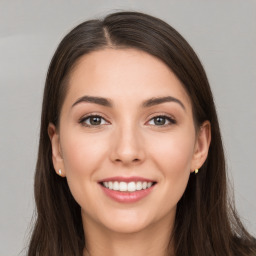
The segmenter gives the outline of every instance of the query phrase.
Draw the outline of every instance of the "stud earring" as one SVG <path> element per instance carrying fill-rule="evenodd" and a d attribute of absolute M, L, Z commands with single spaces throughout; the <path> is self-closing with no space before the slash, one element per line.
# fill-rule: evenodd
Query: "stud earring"
<path fill-rule="evenodd" d="M 61 177 L 62 173 L 61 168 L 60 170 L 59 168 L 58 173 Z"/>
<path fill-rule="evenodd" d="M 195 169 L 195 174 L 197 174 L 199 170 L 197 169 Z"/>

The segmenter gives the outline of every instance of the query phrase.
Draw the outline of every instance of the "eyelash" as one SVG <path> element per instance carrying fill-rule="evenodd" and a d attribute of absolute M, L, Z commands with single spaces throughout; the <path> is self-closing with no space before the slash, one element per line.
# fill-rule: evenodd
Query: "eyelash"
<path fill-rule="evenodd" d="M 83 117 L 79 120 L 79 124 L 80 123 L 84 126 L 91 128 L 95 128 L 100 126 L 101 125 L 106 125 L 104 124 L 94 125 L 90 124 L 86 124 L 85 121 L 90 120 L 90 118 L 100 118 L 102 121 L 102 119 L 107 123 L 108 123 L 103 116 L 102 116 L 98 114 L 90 114 L 88 115 Z"/>
<path fill-rule="evenodd" d="M 90 114 L 80 119 L 79 122 L 81 124 L 84 126 L 91 128 L 98 128 L 99 126 L 109 124 L 109 122 L 105 120 L 106 119 L 102 116 L 98 114 Z M 165 115 L 157 115 L 153 117 L 146 123 L 148 123 L 153 120 L 157 118 L 163 118 L 165 120 L 165 123 L 163 125 L 158 125 L 156 124 L 151 126 L 158 126 L 159 128 L 169 126 L 177 123 L 176 120 L 169 116 Z M 96 125 L 88 124 L 84 123 L 88 120 L 90 120 L 90 118 L 100 118 L 102 122 L 103 119 L 106 123 L 104 124 L 100 124 Z M 170 123 L 166 124 L 166 120 L 168 122 Z"/>
<path fill-rule="evenodd" d="M 175 119 L 167 115 L 157 115 L 153 117 L 146 123 L 149 123 L 150 121 L 155 119 L 156 120 L 158 118 L 162 118 L 166 121 L 164 122 L 168 121 L 170 123 L 166 124 L 166 123 L 162 125 L 156 125 L 156 124 L 152 126 L 159 126 L 164 127 L 172 125 L 177 123 Z"/>

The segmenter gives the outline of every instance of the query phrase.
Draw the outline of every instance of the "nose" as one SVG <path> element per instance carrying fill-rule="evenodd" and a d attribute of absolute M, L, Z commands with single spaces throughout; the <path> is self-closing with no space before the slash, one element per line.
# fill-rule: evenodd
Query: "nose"
<path fill-rule="evenodd" d="M 116 129 L 115 133 L 112 140 L 112 148 L 110 154 L 111 161 L 117 163 L 121 163 L 124 165 L 132 165 L 142 163 L 145 159 L 145 149 L 143 145 L 143 140 L 139 128 L 126 125 L 128 126 L 124 127 L 121 127 Z"/>

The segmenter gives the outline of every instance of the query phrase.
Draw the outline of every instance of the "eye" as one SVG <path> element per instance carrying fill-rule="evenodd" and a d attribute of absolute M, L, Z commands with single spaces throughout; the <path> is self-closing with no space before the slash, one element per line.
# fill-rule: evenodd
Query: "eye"
<path fill-rule="evenodd" d="M 108 124 L 108 123 L 102 116 L 98 115 L 92 115 L 85 117 L 80 120 L 80 123 L 86 126 L 98 126 Z"/>
<path fill-rule="evenodd" d="M 171 124 L 175 124 L 176 122 L 175 120 L 167 116 L 162 115 L 160 116 L 155 116 L 154 118 L 150 119 L 151 120 L 147 123 L 150 125 L 159 126 L 166 126 Z"/>

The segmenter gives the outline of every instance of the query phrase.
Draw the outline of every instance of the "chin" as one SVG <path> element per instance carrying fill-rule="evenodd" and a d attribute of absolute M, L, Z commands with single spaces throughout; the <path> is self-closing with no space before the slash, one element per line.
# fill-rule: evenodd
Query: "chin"
<path fill-rule="evenodd" d="M 156 217 L 154 213 L 146 213 L 145 210 L 141 211 L 122 209 L 124 210 L 119 210 L 109 215 L 104 215 L 100 222 L 104 227 L 113 232 L 120 233 L 136 233 L 144 230 L 150 227 L 153 223 L 157 222 L 157 215 Z"/>
<path fill-rule="evenodd" d="M 146 223 L 144 223 L 140 220 L 141 221 L 131 220 L 123 221 L 117 220 L 113 223 L 106 223 L 105 226 L 107 229 L 113 232 L 126 234 L 137 233 L 145 229 L 150 225 Z"/>

